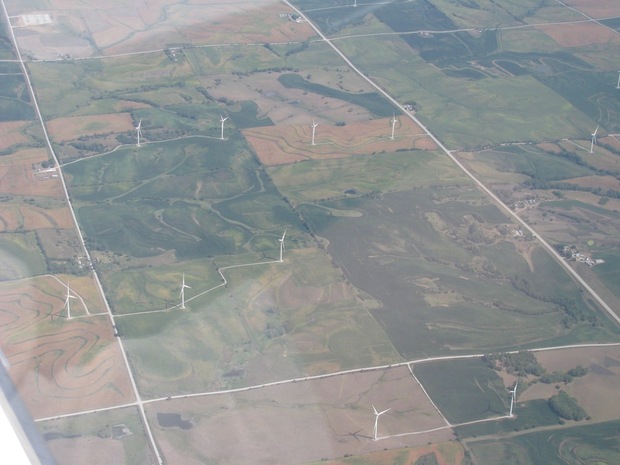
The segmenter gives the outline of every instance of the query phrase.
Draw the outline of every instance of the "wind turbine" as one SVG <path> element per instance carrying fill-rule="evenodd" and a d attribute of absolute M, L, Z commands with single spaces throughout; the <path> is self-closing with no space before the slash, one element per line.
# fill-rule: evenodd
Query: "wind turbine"
<path fill-rule="evenodd" d="M 599 128 L 598 124 L 595 130 L 591 135 L 592 137 L 591 144 L 590 153 L 593 153 L 593 148 L 595 144 L 596 146 L 596 135 Z"/>
<path fill-rule="evenodd" d="M 619 74 L 617 86 L 617 87 L 615 88 L 620 89 L 620 72 L 619 70 Z"/>
<path fill-rule="evenodd" d="M 287 231 L 286 228 L 282 236 L 278 241 L 280 244 L 280 251 L 279 262 L 283 262 L 283 251 L 285 250 L 284 243 L 284 239 Z"/>
<path fill-rule="evenodd" d="M 354 0 L 354 7 L 357 7 L 357 0 Z"/>
<path fill-rule="evenodd" d="M 395 125 L 397 121 L 395 117 L 395 115 L 393 115 L 393 117 L 391 121 L 392 126 L 391 135 L 391 140 L 394 140 L 394 135 Z"/>
<path fill-rule="evenodd" d="M 379 412 L 376 409 L 373 404 L 373 409 L 375 416 L 375 420 L 373 432 L 373 439 L 375 442 L 378 438 L 378 422 L 379 416 L 385 413 L 391 409 L 389 408 L 383 411 Z"/>
<path fill-rule="evenodd" d="M 65 303 L 62 309 L 66 308 L 67 310 L 67 318 L 71 320 L 70 305 L 70 299 L 75 299 L 78 297 L 71 295 L 71 291 L 68 282 L 65 285 L 67 289 L 67 293 Z"/>
<path fill-rule="evenodd" d="M 517 388 L 518 384 L 518 378 L 517 380 L 513 389 L 514 390 L 509 391 L 511 394 L 511 399 L 509 416 L 512 417 L 513 415 L 513 408 L 516 397 Z"/>
<path fill-rule="evenodd" d="M 185 288 L 190 288 L 191 290 L 191 287 L 185 284 L 185 277 L 183 272 L 182 284 L 180 293 L 181 303 L 181 309 L 185 309 L 185 294 L 184 292 Z"/>
<path fill-rule="evenodd" d="M 142 118 L 141 120 L 140 118 L 139 123 L 135 128 L 137 137 L 137 147 L 140 147 L 140 137 L 142 133 L 141 132 L 141 126 Z"/>
<path fill-rule="evenodd" d="M 315 130 L 318 125 L 318 123 L 315 123 L 314 119 L 313 118 L 312 129 L 312 143 L 311 145 L 315 146 Z"/>
<path fill-rule="evenodd" d="M 229 118 L 222 115 L 220 116 L 221 120 L 221 140 L 224 140 L 224 122 Z"/>

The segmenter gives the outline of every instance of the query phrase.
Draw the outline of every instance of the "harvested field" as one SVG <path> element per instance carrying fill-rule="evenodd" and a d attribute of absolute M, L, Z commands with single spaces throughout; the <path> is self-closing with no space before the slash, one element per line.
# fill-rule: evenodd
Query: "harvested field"
<path fill-rule="evenodd" d="M 407 118 L 402 118 L 396 124 L 394 140 L 390 139 L 391 133 L 391 119 L 378 119 L 365 122 L 352 123 L 345 126 L 318 125 L 315 134 L 315 146 L 311 145 L 313 129 L 309 126 L 280 126 L 250 129 L 243 132 L 246 138 L 253 147 L 262 163 L 269 166 L 293 163 L 304 160 L 338 158 L 373 153 L 402 150 L 432 150 L 436 148 L 434 142 L 414 123 Z"/>
<path fill-rule="evenodd" d="M 412 377 L 407 366 L 383 370 L 350 374 L 254 389 L 240 393 L 179 399 L 153 404 L 146 409 L 165 459 L 171 463 L 200 464 L 210 459 L 217 459 L 223 464 L 253 464 L 260 463 L 283 464 L 300 463 L 328 458 L 341 457 L 346 454 L 356 455 L 391 448 L 426 444 L 429 440 L 444 441 L 452 437 L 452 431 L 447 429 L 432 433 L 385 438 L 390 435 L 424 431 L 445 425 L 420 387 Z M 179 415 L 178 419 L 184 421 L 182 429 L 176 426 L 163 426 L 157 420 L 157 414 Z M 374 419 L 373 404 L 380 410 L 390 409 L 379 421 L 379 441 L 372 441 Z M 245 447 L 234 447 L 240 443 Z"/>
<path fill-rule="evenodd" d="M 52 416 L 58 414 L 126 403 L 133 400 L 131 388 L 119 348 L 113 336 L 109 318 L 100 316 L 70 320 L 56 315 L 63 313 L 65 286 L 59 281 L 50 276 L 1 284 L 0 300 L 0 339 L 4 351 L 11 365 L 11 376 L 20 389 L 20 394 L 34 418 Z M 75 294 L 81 297 L 82 286 L 88 283 L 91 288 L 95 289 L 89 278 L 79 278 L 83 284 L 76 279 L 70 284 Z M 84 295 L 83 300 L 88 303 L 90 296 Z M 74 303 L 77 312 L 80 305 Z M 81 298 L 73 301 L 81 303 Z"/>
<path fill-rule="evenodd" d="M 593 175 L 591 176 L 585 176 L 577 178 L 570 179 L 566 179 L 564 182 L 577 185 L 583 187 L 588 187 L 595 188 L 600 187 L 604 192 L 610 189 L 615 190 L 620 190 L 620 181 L 613 176 L 601 176 Z"/>
<path fill-rule="evenodd" d="M 559 45 L 563 47 L 579 47 L 597 44 L 606 44 L 619 39 L 617 33 L 601 25 L 594 23 L 581 23 L 577 24 L 571 24 L 541 25 L 536 27 L 554 40 Z M 618 8 L 615 13 L 618 14 Z"/>
<path fill-rule="evenodd" d="M 447 442 L 438 444 L 411 448 L 372 452 L 357 457 L 360 464 L 385 465 L 390 465 L 398 463 L 409 464 L 416 464 L 418 460 L 425 456 L 435 457 L 435 462 L 431 459 L 427 462 L 421 463 L 430 463 L 438 465 L 459 465 L 463 463 L 464 455 L 464 450 L 461 444 L 454 442 Z M 325 461 L 325 465 L 347 465 L 351 463 L 351 460 L 347 458 Z"/>
<path fill-rule="evenodd" d="M 133 130 L 133 122 L 130 113 L 120 113 L 118 114 L 94 115 L 57 118 L 48 122 L 48 132 L 53 139 L 58 142 L 63 142 L 77 139 L 82 136 L 89 136 L 106 134 L 111 133 L 125 132 L 129 130 Z"/>
<path fill-rule="evenodd" d="M 68 208 L 52 209 L 45 209 L 34 206 L 14 204 L 4 204 L 0 209 L 0 231 L 11 232 L 19 230 L 35 230 L 43 228 L 53 228 L 68 229 L 73 227 L 73 222 Z"/>
<path fill-rule="evenodd" d="M 28 138 L 22 132 L 25 127 L 32 123 L 29 121 L 9 121 L 7 122 L 0 122 L 0 150 L 4 150 L 14 145 L 27 142 Z"/>
<path fill-rule="evenodd" d="M 319 115 L 324 124 L 334 124 L 339 121 L 344 121 L 348 124 L 369 120 L 373 117 L 368 110 L 360 106 L 339 99 L 329 98 L 294 88 L 287 88 L 278 81 L 279 73 L 254 73 L 249 76 L 233 76 L 225 75 L 225 79 L 221 79 L 222 75 L 216 75 L 204 78 L 203 83 L 209 89 L 209 93 L 215 98 L 229 98 L 233 94 L 238 101 L 249 100 L 254 101 L 260 110 L 260 116 L 267 116 L 277 125 L 285 125 L 290 126 L 311 123 L 313 115 Z M 314 73 L 317 77 L 312 80 L 327 86 L 351 93 L 374 91 L 365 82 L 353 75 L 344 71 L 335 70 L 330 72 Z M 344 79 L 342 87 L 338 87 L 341 77 Z"/>
<path fill-rule="evenodd" d="M 601 18 L 620 15 L 620 8 L 617 2 L 610 0 L 604 1 L 578 0 L 567 0 L 563 2 L 569 6 L 574 8 L 590 16 L 597 18 Z"/>
<path fill-rule="evenodd" d="M 64 193 L 62 189 L 62 185 L 58 177 L 53 177 L 54 173 L 36 173 L 32 166 L 33 163 L 41 162 L 48 159 L 45 149 L 31 149 L 18 152 L 10 156 L 0 165 L 0 194 L 8 194 L 30 196 L 40 196 L 47 197 L 64 198 Z M 19 157 L 22 153 L 25 155 L 23 160 Z"/>

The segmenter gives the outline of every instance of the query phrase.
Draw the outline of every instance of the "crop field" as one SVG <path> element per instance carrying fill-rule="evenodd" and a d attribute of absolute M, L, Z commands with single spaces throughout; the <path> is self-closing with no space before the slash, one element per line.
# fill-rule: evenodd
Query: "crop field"
<path fill-rule="evenodd" d="M 85 415 L 59 419 L 53 419 L 38 423 L 39 430 L 45 440 L 47 446 L 57 461 L 62 464 L 77 461 L 94 465 L 108 465 L 112 462 L 116 465 L 148 465 L 154 463 L 155 459 L 146 438 L 145 428 L 140 418 L 136 407 L 97 412 Z"/>
<path fill-rule="evenodd" d="M 279 464 L 300 463 L 363 453 L 407 445 L 422 445 L 429 436 L 408 436 L 371 441 L 374 416 L 372 405 L 382 410 L 390 408 L 381 418 L 378 437 L 383 437 L 408 432 L 423 431 L 441 426 L 443 422 L 405 366 L 390 369 L 266 387 L 238 393 L 170 400 L 149 405 L 147 411 L 159 444 L 167 461 L 174 463 L 198 464 L 216 458 L 225 463 L 251 464 L 266 461 Z M 452 438 L 448 429 L 430 436 L 440 441 Z M 309 431 L 315 437 L 308 442 Z M 264 425 L 269 425 L 267 435 Z"/>
<path fill-rule="evenodd" d="M 45 417 L 67 412 L 91 409 L 132 401 L 131 389 L 118 347 L 115 342 L 108 320 L 104 317 L 92 317 L 88 319 L 68 319 L 63 312 L 65 285 L 49 276 L 32 279 L 2 283 L 2 296 L 0 333 L 4 352 L 11 364 L 11 375 L 20 388 L 22 397 L 34 418 Z M 72 281 L 76 295 L 81 295 L 82 284 Z M 84 310 L 78 303 L 74 305 L 75 313 L 84 315 Z M 91 303 L 87 292 L 82 300 Z"/>
<path fill-rule="evenodd" d="M 221 271 L 228 282 L 224 287 L 214 281 L 201 282 L 192 272 L 192 263 L 188 264 L 186 283 L 192 287 L 185 292 L 186 309 L 172 308 L 167 311 L 117 317 L 118 332 L 125 340 L 130 360 L 138 375 L 137 380 L 141 390 L 146 396 L 166 396 L 172 393 L 187 393 L 259 384 L 275 379 L 304 376 L 385 363 L 397 356 L 385 334 L 367 312 L 376 303 L 347 284 L 337 270 L 329 262 L 325 254 L 315 249 L 297 249 L 286 253 L 284 262 L 246 259 L 245 263 L 258 263 L 250 266 L 223 267 Z M 178 305 L 179 278 L 171 283 L 174 293 L 174 305 Z"/>
<path fill-rule="evenodd" d="M 377 119 L 369 121 L 349 124 L 345 126 L 318 125 L 315 129 L 315 145 L 312 145 L 312 125 L 298 126 L 277 126 L 244 130 L 244 135 L 257 154 L 262 164 L 266 166 L 280 165 L 312 160 L 326 160 L 351 156 L 408 150 L 432 150 L 436 148 L 435 143 L 416 125 L 407 119 L 396 123 L 394 139 L 391 139 L 391 119 Z"/>
<path fill-rule="evenodd" d="M 403 449 L 376 451 L 363 454 L 355 454 L 355 463 L 361 465 L 390 465 L 396 463 L 400 463 L 421 464 L 428 463 L 440 465 L 458 465 L 465 464 L 465 456 L 463 447 L 457 442 L 446 442 L 427 446 L 407 447 Z M 321 463 L 327 465 L 348 465 L 352 460 L 348 457 L 331 460 L 321 460 Z M 317 464 L 320 462 L 312 462 Z"/>
<path fill-rule="evenodd" d="M 620 426 L 617 421 L 583 426 L 577 426 L 559 430 L 535 432 L 517 435 L 508 438 L 497 440 L 490 440 L 468 441 L 468 445 L 481 465 L 501 463 L 508 465 L 517 465 L 533 463 L 543 463 L 551 465 L 563 465 L 567 463 L 594 463 L 598 465 L 607 465 L 615 463 L 620 460 L 618 436 L 615 434 Z"/>

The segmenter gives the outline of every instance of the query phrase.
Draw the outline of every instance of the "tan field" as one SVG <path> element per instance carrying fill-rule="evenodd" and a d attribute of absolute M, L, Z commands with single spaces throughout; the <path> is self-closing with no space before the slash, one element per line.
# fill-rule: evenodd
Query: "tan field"
<path fill-rule="evenodd" d="M 44 161 L 48 159 L 46 151 L 42 149 L 37 149 L 33 155 L 32 150 L 21 151 L 10 156 L 11 160 L 5 160 L 6 164 L 0 164 L 0 194 L 8 194 L 28 196 L 38 196 L 60 198 L 64 198 L 64 194 L 61 182 L 56 172 L 40 173 L 36 173 L 32 167 L 32 163 Z M 24 152 L 27 152 L 25 159 L 20 159 L 19 155 Z"/>
<path fill-rule="evenodd" d="M 9 121 L 7 122 L 0 122 L 0 150 L 4 150 L 14 145 L 27 142 L 28 138 L 22 133 L 23 128 L 33 123 L 29 121 Z"/>
<path fill-rule="evenodd" d="M 74 140 L 82 136 L 89 136 L 123 132 L 133 129 L 133 122 L 130 113 L 117 113 L 119 114 L 96 115 L 56 118 L 48 123 L 48 131 L 53 140 L 60 142 Z"/>
<path fill-rule="evenodd" d="M 417 125 L 407 118 L 400 118 L 396 125 L 394 141 L 391 137 L 391 118 L 386 118 L 368 121 L 351 123 L 343 126 L 318 125 L 315 131 L 315 146 L 311 145 L 312 139 L 312 128 L 308 126 L 280 126 L 251 129 L 244 131 L 244 135 L 253 147 L 262 163 L 268 166 L 285 164 L 315 159 L 341 158 L 356 155 L 402 150 L 432 150 L 436 148 L 435 144 Z"/>
<path fill-rule="evenodd" d="M 619 40 L 617 33 L 607 28 L 595 23 L 578 23 L 580 24 L 562 25 L 551 25 L 537 26 L 536 28 L 540 30 L 549 36 L 559 45 L 563 47 L 578 47 L 596 44 L 605 44 L 609 42 Z"/>
<path fill-rule="evenodd" d="M 598 18 L 603 18 L 616 15 L 618 11 L 617 4 L 615 1 L 602 1 L 580 0 L 565 0 L 564 3 L 569 6 L 577 9 L 591 16 Z"/>
<path fill-rule="evenodd" d="M 430 440 L 441 442 L 452 438 L 451 429 L 443 429 L 430 433 L 424 431 L 441 427 L 445 424 L 406 367 L 351 374 L 254 389 L 238 393 L 177 399 L 153 404 L 146 409 L 159 445 L 168 462 L 195 465 L 217 458 L 220 464 L 254 464 L 259 463 L 282 464 L 300 463 L 382 450 L 425 444 Z M 156 418 L 158 414 L 178 414 L 193 425 L 189 429 L 161 426 Z M 374 420 L 373 405 L 379 410 L 391 409 L 379 419 L 379 441 L 372 441 Z"/>

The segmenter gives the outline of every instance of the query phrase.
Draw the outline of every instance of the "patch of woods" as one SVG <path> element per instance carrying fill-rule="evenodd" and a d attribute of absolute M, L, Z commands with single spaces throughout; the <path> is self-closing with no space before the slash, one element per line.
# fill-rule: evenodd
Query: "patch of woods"
<path fill-rule="evenodd" d="M 548 372 L 538 361 L 534 354 L 529 351 L 522 351 L 515 353 L 485 354 L 482 359 L 492 369 L 509 373 L 528 380 L 528 385 L 536 383 L 555 384 L 572 382 L 574 378 L 581 377 L 587 374 L 587 368 L 579 365 L 564 372 L 560 371 Z M 570 396 L 565 391 L 561 390 L 547 400 L 552 411 L 562 419 L 578 421 L 589 418 L 584 410 L 579 405 L 577 399 Z"/>

